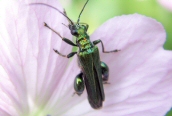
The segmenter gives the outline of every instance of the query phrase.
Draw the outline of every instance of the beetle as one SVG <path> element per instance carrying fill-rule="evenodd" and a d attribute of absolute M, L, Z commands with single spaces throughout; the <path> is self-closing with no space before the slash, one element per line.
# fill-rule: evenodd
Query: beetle
<path fill-rule="evenodd" d="M 78 62 L 79 67 L 81 68 L 81 72 L 75 77 L 74 84 L 75 94 L 80 95 L 82 94 L 86 85 L 86 88 L 88 96 L 88 100 L 92 108 L 97 109 L 101 108 L 103 105 L 103 101 L 105 100 L 105 96 L 104 92 L 103 83 L 108 83 L 109 73 L 109 69 L 107 65 L 103 62 L 100 59 L 98 46 L 97 48 L 96 44 L 101 43 L 102 48 L 102 52 L 105 53 L 117 52 L 120 50 L 105 51 L 103 42 L 99 39 L 92 42 L 91 43 L 90 37 L 87 32 L 89 25 L 85 23 L 80 23 L 80 17 L 85 7 L 89 0 L 87 0 L 82 9 L 79 15 L 77 22 L 75 23 L 68 17 L 65 11 L 63 12 L 56 8 L 47 4 L 41 3 L 32 3 L 29 5 L 43 5 L 49 7 L 50 7 L 56 10 L 65 17 L 66 17 L 69 23 L 67 26 L 70 30 L 71 34 L 76 37 L 76 43 L 74 43 L 70 40 L 62 36 L 48 25 L 49 24 L 44 23 L 44 26 L 48 28 L 57 34 L 63 41 L 72 46 L 77 47 L 79 48 L 77 52 L 72 52 L 67 55 L 64 55 L 57 50 L 53 49 L 57 54 L 63 57 L 70 58 L 77 54 Z"/>

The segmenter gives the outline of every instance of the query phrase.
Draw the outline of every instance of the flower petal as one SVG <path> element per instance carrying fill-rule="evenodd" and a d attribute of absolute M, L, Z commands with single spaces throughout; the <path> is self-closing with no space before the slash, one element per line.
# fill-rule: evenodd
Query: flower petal
<path fill-rule="evenodd" d="M 113 113 L 113 115 L 136 115 L 140 114 L 155 115 L 164 115 L 169 110 L 171 106 L 172 96 L 169 91 L 172 89 L 172 85 L 169 84 L 172 82 L 172 75 L 171 71 L 172 69 L 169 64 L 172 60 L 172 52 L 169 52 L 162 49 L 163 44 L 165 40 L 165 32 L 161 24 L 152 19 L 141 15 L 135 14 L 134 15 L 130 15 L 118 17 L 111 19 L 102 25 L 90 38 L 94 40 L 98 39 L 102 39 L 105 44 L 105 49 L 108 50 L 121 49 L 118 53 L 105 54 L 101 54 L 102 61 L 104 61 L 109 65 L 110 71 L 110 75 L 109 79 L 110 85 L 105 85 L 106 97 L 105 106 L 102 111 L 107 115 Z M 92 115 L 94 115 L 98 112 L 93 112 Z M 164 109 L 159 110 L 162 106 Z"/>
<path fill-rule="evenodd" d="M 172 94 L 168 91 L 172 89 L 171 80 L 172 73 L 171 69 L 172 53 L 168 51 L 163 51 L 162 46 L 165 40 L 165 33 L 162 25 L 158 23 L 154 20 L 137 14 L 113 18 L 101 26 L 91 37 L 92 40 L 102 39 L 105 44 L 105 50 L 120 49 L 122 50 L 118 53 L 107 54 L 101 54 L 101 59 L 109 65 L 110 73 L 109 85 L 105 85 L 106 100 L 104 103 L 104 107 L 100 110 L 93 110 L 90 106 L 86 97 L 86 92 L 80 97 L 76 96 L 72 97 L 74 77 L 78 74 L 80 70 L 77 66 L 76 55 L 67 67 L 69 59 L 65 59 L 58 55 L 56 55 L 52 49 L 54 48 L 65 54 L 70 53 L 71 47 L 66 45 L 55 33 L 43 26 L 43 22 L 46 22 L 48 25 L 56 30 L 64 37 L 71 38 L 71 35 L 68 29 L 61 24 L 62 22 L 66 24 L 68 23 L 66 19 L 56 11 L 44 6 L 35 6 L 25 7 L 23 2 L 11 1 L 6 3 L 1 16 L 5 16 L 0 19 L 0 66 L 0 77 L 0 89 L 2 92 L 0 96 L 0 113 L 4 115 L 22 115 L 26 114 L 35 115 L 78 115 L 130 115 L 164 115 L 172 104 Z M 51 0 L 46 4 L 54 5 L 62 11 L 62 9 L 56 0 Z M 10 106 L 8 110 L 7 112 L 7 106 Z M 81 109 L 79 113 L 77 109 Z"/>
<path fill-rule="evenodd" d="M 158 0 L 159 3 L 167 9 L 171 11 L 172 11 L 172 1 L 170 0 Z"/>
<path fill-rule="evenodd" d="M 14 104 L 14 106 L 19 114 L 22 115 L 37 112 L 37 106 L 41 106 L 44 107 L 47 103 L 54 91 L 56 91 L 58 84 L 65 73 L 65 69 L 67 65 L 69 60 L 62 57 L 54 53 L 53 48 L 57 49 L 61 52 L 65 54 L 69 53 L 71 50 L 71 46 L 61 47 L 66 45 L 66 43 L 62 42 L 60 37 L 54 33 L 50 30 L 44 27 L 44 22 L 59 32 L 63 36 L 67 38 L 71 39 L 71 35 L 68 29 L 60 23 L 68 24 L 67 19 L 56 11 L 48 7 L 42 6 L 29 6 L 25 3 L 11 0 L 7 2 L 3 1 L 4 4 L 0 4 L 5 6 L 1 16 L 3 16 L 0 20 L 1 27 L 0 30 L 0 63 L 7 74 L 7 78 L 8 77 L 12 84 L 10 89 L 14 88 L 17 93 L 14 101 L 13 97 L 15 93 L 9 92 L 10 93 L 4 92 L 10 99 L 9 100 L 13 100 Z M 58 0 L 44 1 L 47 4 L 54 5 L 61 10 L 63 10 L 59 5 Z M 14 112 L 8 110 L 9 115 L 14 115 Z M 5 86 L 3 82 L 1 86 Z M 6 105 L 10 105 L 7 102 Z"/>

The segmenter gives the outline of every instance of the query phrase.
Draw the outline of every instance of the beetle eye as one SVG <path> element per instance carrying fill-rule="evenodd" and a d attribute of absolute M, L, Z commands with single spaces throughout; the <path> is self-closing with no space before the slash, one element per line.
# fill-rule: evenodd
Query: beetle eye
<path fill-rule="evenodd" d="M 75 36 L 78 36 L 79 35 L 77 31 L 76 26 L 72 25 L 69 25 L 69 29 L 71 30 L 71 34 Z"/>
<path fill-rule="evenodd" d="M 71 30 L 71 34 L 75 36 L 78 36 L 79 35 L 77 31 L 75 30 Z"/>

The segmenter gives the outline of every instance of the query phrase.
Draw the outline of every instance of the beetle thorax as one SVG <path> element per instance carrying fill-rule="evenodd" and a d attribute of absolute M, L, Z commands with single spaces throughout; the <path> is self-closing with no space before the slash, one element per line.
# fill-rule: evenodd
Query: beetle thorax
<path fill-rule="evenodd" d="M 81 34 L 78 38 L 77 36 L 77 42 L 79 47 L 81 51 L 84 51 L 92 47 L 93 46 L 90 40 L 88 35 L 86 34 L 82 35 Z"/>

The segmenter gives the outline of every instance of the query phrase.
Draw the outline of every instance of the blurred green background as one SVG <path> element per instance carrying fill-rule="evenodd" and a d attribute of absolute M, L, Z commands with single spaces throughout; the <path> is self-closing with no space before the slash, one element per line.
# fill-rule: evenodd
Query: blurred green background
<path fill-rule="evenodd" d="M 158 0 L 90 0 L 87 5 L 81 17 L 81 22 L 85 22 L 85 23 L 89 24 L 89 31 L 88 29 L 89 34 L 93 33 L 100 25 L 106 21 L 111 18 L 125 14 L 130 14 L 137 13 L 142 14 L 155 19 L 159 22 L 161 22 L 165 29 L 167 34 L 166 42 L 164 44 L 164 48 L 167 50 L 172 50 L 172 10 L 171 12 L 166 9 L 160 5 L 157 1 Z M 86 1 L 87 0 L 60 0 L 60 2 L 62 5 L 66 10 L 67 14 L 73 21 L 77 21 L 78 16 L 82 8 Z M 169 112 L 168 112 L 166 116 L 172 116 L 172 110 Z"/>

